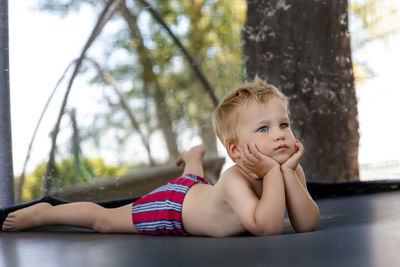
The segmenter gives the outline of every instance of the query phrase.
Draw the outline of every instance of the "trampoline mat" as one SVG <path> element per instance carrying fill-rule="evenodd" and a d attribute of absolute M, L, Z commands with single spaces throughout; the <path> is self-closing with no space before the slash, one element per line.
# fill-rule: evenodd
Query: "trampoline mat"
<path fill-rule="evenodd" d="M 286 218 L 283 235 L 264 237 L 245 236 L 224 238 L 147 236 L 130 234 L 99 234 L 84 229 L 59 226 L 42 227 L 19 233 L 0 233 L 0 265 L 9 267 L 18 266 L 97 266 L 264 266 L 400 266 L 400 192 L 381 193 L 322 199 L 317 200 L 321 213 L 321 219 L 316 231 L 308 233 L 295 234 Z"/>

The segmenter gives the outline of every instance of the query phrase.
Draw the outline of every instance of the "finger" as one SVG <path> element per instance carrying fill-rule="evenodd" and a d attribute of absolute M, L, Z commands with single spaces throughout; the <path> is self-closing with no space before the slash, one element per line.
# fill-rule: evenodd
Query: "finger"
<path fill-rule="evenodd" d="M 240 161 L 241 166 L 245 167 L 247 171 L 248 170 L 254 168 L 255 165 L 254 161 L 251 160 L 246 158 L 242 158 Z"/>
<path fill-rule="evenodd" d="M 260 178 L 259 177 L 257 174 L 251 171 L 247 172 L 251 178 L 256 179 Z"/>
<path fill-rule="evenodd" d="M 245 145 L 245 150 L 248 157 L 252 157 L 253 155 L 253 153 L 252 148 L 250 143 L 250 145 L 248 144 Z"/>
<path fill-rule="evenodd" d="M 297 142 L 298 140 L 299 150 L 300 148 L 303 152 L 304 154 L 305 150 L 304 146 L 298 139 Z"/>
<path fill-rule="evenodd" d="M 302 157 L 304 153 L 304 147 L 300 142 L 296 142 L 296 146 L 297 150 L 294 154 L 299 155 L 297 156 Z"/>
<path fill-rule="evenodd" d="M 291 158 L 297 165 L 303 155 L 303 150 L 302 150 L 299 148 L 291 157 Z"/>
<path fill-rule="evenodd" d="M 252 153 L 250 148 L 248 144 L 245 144 L 243 148 L 242 149 L 244 157 L 248 162 L 254 162 L 256 159 Z"/>
<path fill-rule="evenodd" d="M 240 159 L 247 161 L 248 161 L 248 152 L 246 150 L 246 145 L 245 145 L 241 147 L 241 150 Z"/>
<path fill-rule="evenodd" d="M 251 178 L 255 179 L 258 178 L 258 175 L 250 169 L 253 167 L 253 166 L 246 163 L 240 160 L 237 163 L 241 169 L 242 168 Z"/>
<path fill-rule="evenodd" d="M 252 154 L 255 160 L 259 161 L 260 160 L 264 157 L 266 156 L 262 153 L 261 153 L 256 144 L 251 144 L 251 146 L 250 146 Z"/>
<path fill-rule="evenodd" d="M 256 152 L 256 153 L 260 153 L 261 155 L 261 152 L 258 147 L 257 144 L 253 144 L 253 147 Z"/>
<path fill-rule="evenodd" d="M 239 159 L 238 163 L 247 173 L 256 167 L 256 161 L 253 159 L 246 157 L 247 156 L 243 153 L 242 157 Z"/>
<path fill-rule="evenodd" d="M 249 151 L 254 159 L 257 160 L 260 158 L 260 154 L 255 144 L 253 143 L 249 145 Z"/>
<path fill-rule="evenodd" d="M 253 143 L 252 142 L 249 146 L 249 150 L 252 154 L 256 155 L 258 152 L 258 150 L 255 144 Z"/>
<path fill-rule="evenodd" d="M 246 173 L 250 173 L 251 171 L 247 166 L 247 164 L 242 161 L 238 161 L 238 163 L 237 163 L 241 169 L 242 168 Z"/>
<path fill-rule="evenodd" d="M 296 145 L 297 145 L 304 148 L 304 146 L 300 141 L 299 139 L 294 140 L 296 141 Z"/>

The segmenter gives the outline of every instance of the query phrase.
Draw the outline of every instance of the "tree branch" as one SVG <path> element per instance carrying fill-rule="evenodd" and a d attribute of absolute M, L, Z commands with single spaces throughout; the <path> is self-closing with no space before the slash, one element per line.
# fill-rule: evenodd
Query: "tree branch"
<path fill-rule="evenodd" d="M 154 9 L 151 6 L 146 0 L 137 0 L 142 3 L 145 8 L 147 8 L 159 24 L 160 24 L 164 27 L 176 44 L 181 50 L 189 62 L 194 71 L 198 76 L 204 87 L 206 91 L 210 96 L 215 106 L 217 106 L 219 102 L 218 98 L 216 96 L 213 88 L 208 80 L 205 75 L 197 61 L 191 54 L 183 45 L 176 35 L 172 31 L 166 23 L 158 12 Z"/>
<path fill-rule="evenodd" d="M 126 6 L 124 2 L 121 6 L 121 13 L 127 24 L 131 34 L 132 38 L 136 38 L 138 42 L 137 45 L 137 49 L 139 57 L 139 60 L 143 67 L 143 80 L 145 89 L 150 84 L 154 84 L 154 90 L 152 90 L 152 96 L 154 100 L 156 108 L 156 112 L 158 119 L 158 123 L 164 135 L 166 142 L 170 158 L 176 158 L 179 154 L 176 142 L 176 135 L 172 127 L 172 122 L 169 109 L 165 103 L 165 93 L 160 86 L 159 79 L 152 69 L 155 65 L 151 53 L 146 47 L 142 36 L 137 24 L 137 16 L 133 15 Z"/>
<path fill-rule="evenodd" d="M 133 126 L 137 131 L 148 153 L 148 158 L 150 163 L 150 167 L 155 165 L 155 163 L 151 155 L 151 153 L 149 143 L 145 136 L 140 129 L 139 124 L 135 118 L 132 111 L 131 111 L 127 102 L 126 102 L 124 97 L 118 88 L 110 74 L 102 69 L 100 65 L 95 60 L 91 58 L 87 58 L 87 60 L 91 62 L 102 76 L 106 83 L 112 87 L 114 91 L 118 96 L 120 100 L 120 103 L 123 108 L 126 112 Z"/>
<path fill-rule="evenodd" d="M 17 203 L 23 202 L 22 201 L 22 190 L 24 183 L 27 164 L 30 158 L 32 148 L 39 128 L 42 120 L 53 97 L 59 86 L 63 80 L 67 72 L 70 68 L 75 62 L 75 60 L 74 59 L 67 67 L 57 82 L 44 107 L 37 123 L 36 124 L 28 149 L 26 155 L 23 167 L 22 173 L 21 173 L 18 185 L 16 198 L 17 196 Z"/>
<path fill-rule="evenodd" d="M 98 19 L 96 24 L 89 37 L 79 57 L 76 62 L 75 67 L 64 96 L 63 102 L 61 106 L 56 124 L 52 133 L 52 140 L 51 149 L 49 154 L 49 158 L 47 166 L 43 188 L 43 195 L 49 195 L 51 187 L 51 177 L 53 176 L 55 168 L 55 154 L 56 142 L 59 131 L 61 120 L 64 113 L 68 98 L 70 92 L 75 78 L 77 75 L 82 64 L 84 58 L 87 51 L 98 36 L 101 32 L 104 26 L 112 16 L 119 7 L 121 0 L 108 0 L 103 10 Z"/>

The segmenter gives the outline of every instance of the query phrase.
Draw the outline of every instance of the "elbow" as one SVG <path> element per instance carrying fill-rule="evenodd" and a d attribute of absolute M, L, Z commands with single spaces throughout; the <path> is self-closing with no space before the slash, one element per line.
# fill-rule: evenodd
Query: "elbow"
<path fill-rule="evenodd" d="M 258 236 L 267 236 L 278 235 L 282 234 L 282 229 L 270 229 L 272 230 L 267 230 L 260 233 Z"/>
<path fill-rule="evenodd" d="M 265 213 L 261 213 L 255 214 L 254 220 L 252 225 L 253 231 L 249 231 L 258 236 L 265 236 L 278 235 L 282 234 L 283 230 L 284 221 L 285 213 L 285 207 L 286 206 L 282 205 L 281 209 L 273 210 L 269 212 Z"/>
<path fill-rule="evenodd" d="M 295 227 L 294 231 L 295 230 L 298 233 L 312 232 L 313 231 L 316 229 L 317 224 L 307 224 L 309 225 L 304 225 Z"/>
<path fill-rule="evenodd" d="M 317 205 L 316 208 L 312 216 L 309 216 L 307 220 L 294 226 L 294 230 L 298 233 L 311 232 L 315 230 L 318 224 L 320 217 L 319 209 Z"/>
<path fill-rule="evenodd" d="M 282 234 L 283 228 L 283 223 L 271 223 L 273 224 L 264 225 L 263 227 L 259 227 L 253 231 L 252 231 L 254 235 L 259 236 L 265 236 L 278 235 Z"/>
<path fill-rule="evenodd" d="M 282 228 L 284 227 L 269 227 L 265 229 L 263 229 L 256 235 L 259 236 L 267 236 L 278 235 L 282 234 Z"/>

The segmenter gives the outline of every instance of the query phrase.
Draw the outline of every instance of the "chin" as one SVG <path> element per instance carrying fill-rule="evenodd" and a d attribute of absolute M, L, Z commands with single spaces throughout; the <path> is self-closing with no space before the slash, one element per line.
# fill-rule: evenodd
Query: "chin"
<path fill-rule="evenodd" d="M 281 155 L 280 156 L 274 157 L 272 157 L 275 161 L 279 163 L 280 165 L 287 161 L 289 157 Z"/>
<path fill-rule="evenodd" d="M 282 158 L 276 159 L 275 160 L 281 165 L 287 161 L 289 157 L 283 159 Z"/>
<path fill-rule="evenodd" d="M 281 165 L 287 161 L 291 156 L 292 154 L 293 156 L 294 151 L 293 153 L 283 154 L 284 155 L 279 155 L 273 159 L 276 161 Z"/>

